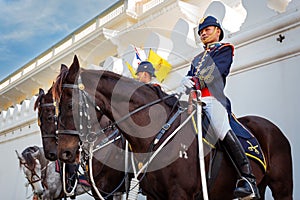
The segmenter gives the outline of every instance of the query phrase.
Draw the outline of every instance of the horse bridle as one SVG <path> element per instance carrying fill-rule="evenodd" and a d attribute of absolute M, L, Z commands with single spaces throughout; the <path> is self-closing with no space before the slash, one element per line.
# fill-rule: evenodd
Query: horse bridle
<path fill-rule="evenodd" d="M 42 180 L 42 178 L 36 173 L 35 169 L 30 169 L 27 164 L 26 162 L 24 163 L 20 163 L 31 172 L 31 176 L 30 178 L 26 176 L 27 179 L 29 184 L 31 184 L 33 186 L 32 184 Z M 34 175 L 35 176 L 39 179 L 33 180 L 33 179 Z"/>
<path fill-rule="evenodd" d="M 58 129 L 58 125 L 57 121 L 58 123 L 57 116 L 57 110 L 56 101 L 55 103 L 54 99 L 52 103 L 43 103 L 45 104 L 40 103 L 38 106 L 38 108 L 42 108 L 41 109 L 45 107 L 52 107 L 52 105 L 55 109 L 55 113 L 53 117 L 54 117 L 54 122 L 56 127 L 56 131 Z M 57 132 L 54 133 L 56 134 L 45 134 L 47 135 L 42 134 L 42 138 L 55 138 L 56 142 L 57 140 Z M 39 127 L 41 125 L 42 117 L 43 110 L 39 113 L 38 118 L 38 123 Z"/>
<path fill-rule="evenodd" d="M 57 130 L 58 134 L 65 134 L 82 136 L 84 135 L 83 132 L 83 123 L 82 125 L 83 119 L 83 115 L 85 115 L 87 119 L 90 119 L 89 110 L 89 105 L 87 101 L 88 100 L 94 105 L 97 111 L 101 112 L 101 114 L 103 114 L 102 111 L 99 106 L 95 105 L 92 100 L 88 94 L 84 89 L 84 85 L 81 83 L 77 84 L 79 85 L 73 84 L 64 84 L 63 83 L 62 88 L 65 88 L 78 89 L 79 93 L 79 116 L 80 114 L 79 123 L 79 131 L 75 130 Z M 87 120 L 88 124 L 87 125 L 88 132 L 92 131 L 91 130 L 91 124 L 89 120 Z M 80 75 L 78 81 L 79 81 L 81 80 Z M 59 118 L 60 125 L 61 124 L 62 124 L 60 120 Z"/>
<path fill-rule="evenodd" d="M 34 188 L 33 184 L 37 182 L 42 181 L 42 185 L 44 185 L 43 182 L 42 172 L 47 169 L 48 164 L 42 169 L 41 170 L 41 177 L 36 173 L 35 168 L 35 167 L 32 169 L 30 169 L 30 168 L 27 164 L 26 162 L 20 162 L 21 164 L 31 172 L 31 176 L 30 179 L 27 175 L 26 177 L 28 181 L 28 185 L 29 184 Z M 38 177 L 37 178 L 36 180 L 33 180 L 34 176 Z"/>
<path fill-rule="evenodd" d="M 103 112 L 98 105 L 95 104 L 89 94 L 84 90 L 84 86 L 81 82 L 81 78 L 79 75 L 79 78 L 80 84 L 76 85 L 77 84 L 63 84 L 62 87 L 63 88 L 78 89 L 80 94 L 79 95 L 79 110 L 80 116 L 79 120 L 80 126 L 79 124 L 80 129 L 79 131 L 75 130 L 57 130 L 57 134 L 76 135 L 78 135 L 81 140 L 81 136 L 84 136 L 83 129 L 83 117 L 84 115 L 87 119 L 87 124 L 88 134 L 86 138 L 90 140 L 87 140 L 83 142 L 87 142 L 93 146 L 95 141 L 97 140 L 97 136 L 98 136 L 105 133 L 105 131 L 115 128 L 112 126 L 108 126 L 104 128 L 100 127 L 101 128 L 100 130 L 96 132 L 92 132 L 91 129 L 92 128 L 90 120 L 89 107 L 89 102 L 93 105 L 97 112 L 100 112 L 102 116 L 104 114 Z M 100 149 L 99 146 L 104 146 L 112 141 L 113 142 L 119 139 L 117 132 L 118 129 L 114 129 L 116 130 L 100 142 L 101 143 L 96 146 L 96 148 Z M 113 191 L 109 193 L 104 191 L 100 191 L 106 194 L 107 195 L 105 199 L 112 195 L 117 189 L 121 187 L 121 186 L 125 180 L 125 176 L 124 178 L 120 183 Z M 58 119 L 59 123 L 64 127 L 59 117 Z M 82 144 L 78 144 L 81 150 L 80 152 L 82 151 L 81 146 L 82 148 Z M 84 154 L 90 155 L 90 153 L 83 152 L 86 153 Z"/>

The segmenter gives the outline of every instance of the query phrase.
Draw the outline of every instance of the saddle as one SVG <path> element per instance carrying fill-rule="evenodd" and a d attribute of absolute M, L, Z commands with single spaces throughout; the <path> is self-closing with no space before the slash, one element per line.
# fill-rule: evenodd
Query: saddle
<path fill-rule="evenodd" d="M 249 159 L 254 160 L 261 168 L 263 172 L 266 172 L 266 161 L 261 147 L 259 143 L 253 134 L 244 126 L 240 123 L 236 117 L 232 114 L 229 118 L 230 125 L 233 131 L 237 136 L 245 151 L 246 155 Z M 214 130 L 211 128 L 209 119 L 206 113 L 203 109 L 202 122 L 202 128 L 203 138 L 204 142 L 210 146 L 214 146 L 213 144 L 217 143 L 216 147 L 221 147 L 218 144 L 217 138 L 215 138 Z M 196 113 L 193 117 L 195 118 L 197 117 Z"/>

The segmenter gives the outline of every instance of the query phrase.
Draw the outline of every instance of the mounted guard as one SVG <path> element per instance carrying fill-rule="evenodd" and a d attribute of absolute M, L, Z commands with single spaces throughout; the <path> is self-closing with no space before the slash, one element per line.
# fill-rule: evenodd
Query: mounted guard
<path fill-rule="evenodd" d="M 156 77 L 154 71 L 155 73 L 155 70 L 151 62 L 147 61 L 142 61 L 138 66 L 136 74 L 138 77 L 138 81 L 140 82 L 147 83 L 145 84 L 150 83 L 151 83 L 153 77 Z"/>
<path fill-rule="evenodd" d="M 232 44 L 219 42 L 224 38 L 224 32 L 220 24 L 216 18 L 212 16 L 208 16 L 200 20 L 198 28 L 198 33 L 203 44 L 205 50 L 194 58 L 189 71 L 182 81 L 181 91 L 186 92 L 187 89 L 192 89 L 201 90 L 202 100 L 205 104 L 203 108 L 208 113 L 212 126 L 215 131 L 216 135 L 221 141 L 227 152 L 232 159 L 233 163 L 239 171 L 240 178 L 237 182 L 234 192 L 234 196 L 237 198 L 242 198 L 249 197 L 255 199 L 260 198 L 257 186 L 256 185 L 256 179 L 252 172 L 252 170 L 243 148 L 238 138 L 231 128 L 229 119 L 232 114 L 230 100 L 225 96 L 224 91 L 227 76 L 228 76 L 233 59 L 234 52 L 234 48 Z"/>

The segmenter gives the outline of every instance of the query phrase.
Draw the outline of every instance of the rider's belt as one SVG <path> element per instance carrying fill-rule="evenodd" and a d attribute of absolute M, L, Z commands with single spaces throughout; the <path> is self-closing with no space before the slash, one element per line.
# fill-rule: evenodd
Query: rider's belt
<path fill-rule="evenodd" d="M 206 87 L 202 89 L 201 88 L 201 92 L 202 96 L 201 94 L 202 97 L 212 96 L 208 88 Z"/>

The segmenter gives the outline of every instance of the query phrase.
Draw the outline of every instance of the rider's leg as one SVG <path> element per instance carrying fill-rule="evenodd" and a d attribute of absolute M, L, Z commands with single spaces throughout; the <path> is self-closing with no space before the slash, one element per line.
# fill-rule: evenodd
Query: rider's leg
<path fill-rule="evenodd" d="M 205 97 L 201 100 L 207 105 L 204 108 L 210 117 L 210 121 L 217 136 L 222 142 L 225 146 L 236 167 L 237 167 L 243 179 L 238 180 L 237 187 L 233 193 L 238 197 L 244 197 L 253 194 L 258 198 L 259 195 L 254 175 L 252 173 L 251 167 L 247 158 L 244 150 L 236 136 L 231 129 L 227 112 L 223 105 L 219 102 L 213 97 Z"/>
<path fill-rule="evenodd" d="M 245 197 L 251 195 L 252 197 L 259 198 L 259 194 L 258 189 L 256 185 L 256 181 L 255 177 L 252 173 L 252 171 L 251 166 L 243 148 L 236 135 L 232 130 L 229 130 L 225 137 L 223 141 L 222 141 L 231 158 L 241 174 L 241 178 L 242 179 L 238 180 L 236 189 L 234 190 L 234 194 L 237 198 L 241 197 L 239 198 Z"/>

